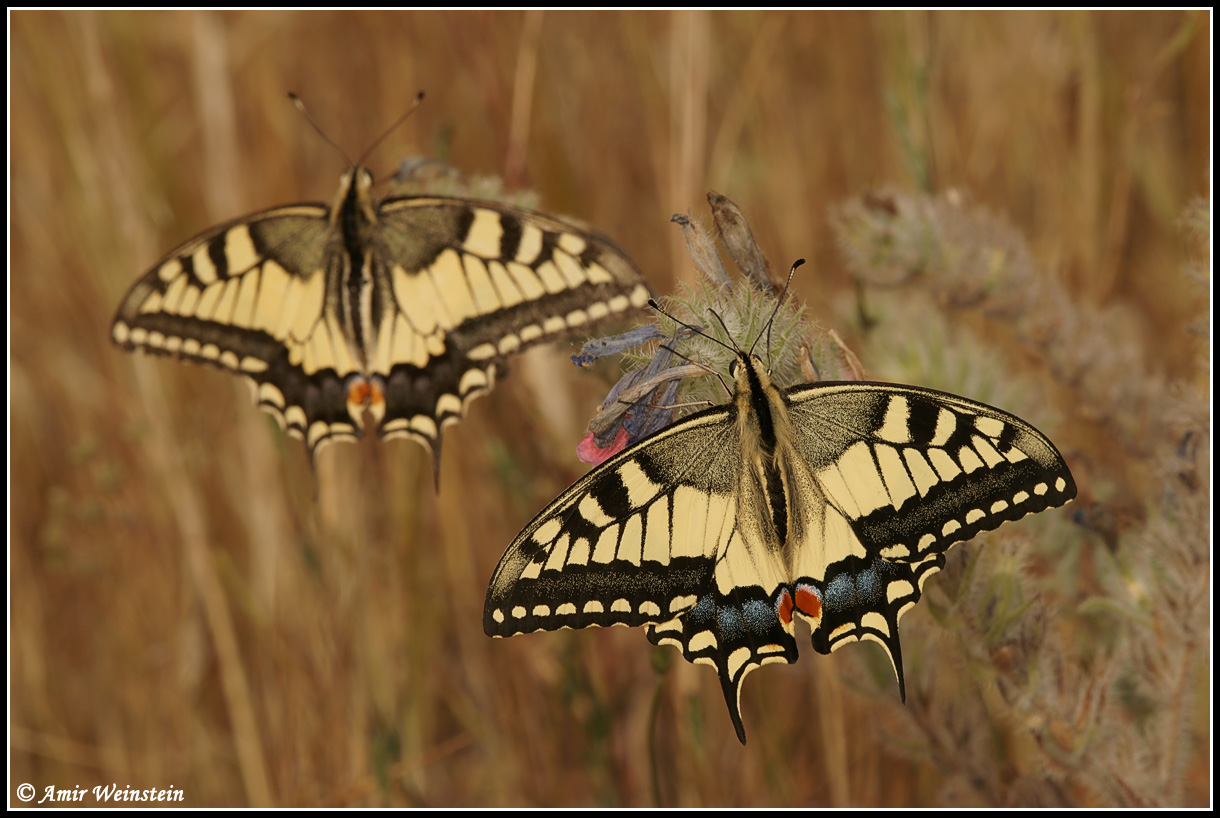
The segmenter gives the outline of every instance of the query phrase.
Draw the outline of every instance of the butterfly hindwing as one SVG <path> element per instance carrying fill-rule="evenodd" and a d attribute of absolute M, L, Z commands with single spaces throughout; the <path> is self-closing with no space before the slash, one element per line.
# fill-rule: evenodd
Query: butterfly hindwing
<path fill-rule="evenodd" d="M 813 648 L 819 653 L 828 654 L 846 644 L 867 639 L 879 643 L 885 650 L 891 662 L 899 687 L 900 697 L 905 701 L 905 684 L 899 635 L 899 619 L 920 600 L 925 580 L 944 566 L 945 555 L 935 554 L 918 563 L 893 562 L 877 557 L 870 558 L 850 557 L 829 566 L 824 580 L 819 582 L 807 579 L 796 583 L 797 595 L 809 594 L 800 615 L 811 623 Z M 811 610 L 817 613 L 812 616 L 805 612 Z"/>
<path fill-rule="evenodd" d="M 492 389 L 500 360 L 518 351 L 643 306 L 649 294 L 632 262 L 607 239 L 556 219 L 503 204 L 437 197 L 405 197 L 373 204 L 369 171 L 357 166 L 345 173 L 334 203 L 279 207 L 216 227 L 174 250 L 131 288 L 116 315 L 111 337 L 121 346 L 218 365 L 251 379 L 259 405 L 314 452 L 327 441 L 360 438 L 367 409 L 383 437 L 410 436 L 429 447 L 438 470 L 442 428 L 462 418 L 471 399 Z"/>
<path fill-rule="evenodd" d="M 681 616 L 664 623 L 648 624 L 645 636 L 655 645 L 670 645 L 679 649 L 687 661 L 712 665 L 716 669 L 732 722 L 740 740 L 745 744 L 745 731 L 740 712 L 740 692 L 745 676 L 756 667 L 773 662 L 794 663 L 798 657 L 797 646 L 790 619 L 785 623 L 778 613 L 773 594 L 767 593 L 761 585 L 751 583 L 730 589 L 726 595 L 718 590 L 707 590 L 699 596 L 697 604 Z"/>

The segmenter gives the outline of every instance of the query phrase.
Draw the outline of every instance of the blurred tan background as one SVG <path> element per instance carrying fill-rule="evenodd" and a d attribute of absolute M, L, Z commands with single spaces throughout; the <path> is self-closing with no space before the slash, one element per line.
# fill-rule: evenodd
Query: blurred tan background
<path fill-rule="evenodd" d="M 1210 797 L 1207 550 L 1165 556 L 1189 536 L 1207 539 L 1209 428 L 1196 396 L 1207 384 L 1211 17 L 1206 13 L 17 13 L 11 14 L 10 383 L 10 781 L 45 787 L 178 787 L 188 806 L 609 806 L 1204 805 Z M 488 576 L 517 530 L 583 470 L 573 449 L 615 371 L 576 371 L 567 346 L 530 355 L 446 437 L 439 496 L 425 450 L 406 441 L 328 447 L 314 483 L 304 449 L 254 407 L 246 385 L 226 372 L 120 352 L 108 340 L 113 311 L 131 283 L 179 241 L 244 212 L 296 201 L 329 201 L 345 163 L 285 101 L 297 92 L 331 139 L 358 157 L 422 90 L 426 101 L 366 162 L 383 179 L 407 156 L 428 155 L 539 193 L 542 209 L 584 219 L 628 250 L 659 293 L 694 275 L 670 215 L 688 211 L 707 224 L 707 189 L 738 202 L 775 267 L 806 257 L 793 287 L 823 325 L 840 333 L 874 376 L 952 389 L 1021 414 L 1057 441 L 1083 490 L 1079 502 L 958 547 L 902 627 L 909 696 L 904 708 L 880 649 L 859 644 L 822 658 L 799 633 L 802 661 L 750 675 L 741 702 L 750 744 L 736 742 L 714 674 L 624 628 L 486 639 L 480 621 Z M 927 283 L 896 296 L 857 285 L 831 228 L 831 208 L 886 184 L 893 193 L 985 211 L 1025 241 L 1029 278 L 1073 330 L 1030 335 Z M 1093 388 L 1090 372 L 1139 394 Z M 1003 627 L 993 621 L 997 597 L 1014 607 Z"/>

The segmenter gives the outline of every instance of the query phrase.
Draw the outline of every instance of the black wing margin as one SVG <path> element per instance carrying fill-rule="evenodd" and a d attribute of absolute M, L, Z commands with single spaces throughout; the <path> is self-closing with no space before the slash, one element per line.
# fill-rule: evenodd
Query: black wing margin
<path fill-rule="evenodd" d="M 736 528 L 732 501 L 739 451 L 731 407 L 716 407 L 688 418 L 634 445 L 581 478 L 531 521 L 505 552 L 490 582 L 484 609 L 484 629 L 489 636 L 506 636 L 534 631 L 620 624 L 635 626 L 673 620 L 694 607 L 713 576 L 716 553 L 726 547 Z"/>

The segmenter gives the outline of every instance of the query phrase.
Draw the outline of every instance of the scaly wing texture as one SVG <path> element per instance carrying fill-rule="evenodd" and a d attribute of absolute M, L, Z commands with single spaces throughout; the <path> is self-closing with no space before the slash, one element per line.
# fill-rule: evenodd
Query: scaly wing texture
<path fill-rule="evenodd" d="M 746 463 L 733 405 L 698 413 L 633 446 L 583 477 L 531 522 L 504 555 L 489 588 L 483 623 L 489 635 L 611 624 L 644 625 L 651 642 L 677 646 L 687 660 L 715 666 L 737 735 L 745 741 L 739 701 L 742 680 L 755 666 L 796 660 L 793 620 L 798 614 L 812 623 L 814 648 L 823 654 L 858 639 L 874 639 L 886 648 L 905 698 L 898 619 L 919 600 L 924 581 L 944 564 L 943 552 L 952 544 L 1021 516 L 1068 502 L 1076 492 L 1070 473 L 1050 442 L 1026 422 L 985 405 L 930 390 L 883 384 L 847 383 L 795 387 L 784 395 L 791 437 L 780 457 L 791 492 L 788 544 L 773 543 L 767 492 Z"/>
<path fill-rule="evenodd" d="M 179 246 L 138 281 L 120 304 L 111 334 L 119 346 L 216 365 L 249 378 L 254 383 L 259 406 L 274 415 L 287 430 L 302 438 L 316 428 L 357 430 L 359 424 L 348 410 L 344 378 L 358 367 L 343 334 L 335 293 L 344 272 L 343 256 L 328 225 L 329 210 L 323 205 L 297 205 L 266 211 L 219 226 Z"/>
<path fill-rule="evenodd" d="M 628 257 L 607 239 L 543 215 L 507 206 L 431 197 L 414 197 L 383 202 L 380 209 L 382 228 L 373 235 L 375 309 L 380 317 L 376 345 L 369 360 L 369 374 L 384 381 L 385 413 L 379 432 L 385 437 L 410 436 L 430 447 L 438 461 L 442 427 L 461 419 L 471 398 L 489 390 L 494 382 L 497 361 L 531 345 L 555 339 L 646 305 L 650 293 Z"/>
<path fill-rule="evenodd" d="M 506 206 L 458 199 L 418 198 L 390 199 L 377 208 L 377 221 L 362 228 L 331 226 L 331 210 L 321 205 L 298 205 L 269 210 L 217 227 L 177 248 L 135 284 L 119 308 L 111 334 L 119 345 L 216 365 L 250 378 L 260 405 L 290 433 L 305 440 L 312 454 L 328 441 L 358 438 L 363 432 L 363 412 L 367 403 L 384 437 L 409 436 L 429 447 L 438 470 L 442 427 L 461 419 L 471 399 L 492 389 L 498 361 L 519 350 L 643 306 L 650 294 L 630 260 L 608 240 L 546 216 Z M 339 223 L 355 222 L 357 199 L 340 197 Z"/>
<path fill-rule="evenodd" d="M 1066 503 L 1076 495 L 1076 485 L 1060 454 L 1046 437 L 1020 418 L 983 404 L 933 390 L 896 385 L 853 382 L 798 386 L 786 392 L 799 456 L 808 465 L 822 497 L 825 519 L 846 521 L 854 541 L 851 552 L 834 559 L 818 559 L 816 548 L 802 548 L 803 563 L 796 566 L 796 609 L 812 622 L 814 648 L 823 654 L 851 641 L 869 638 L 882 644 L 891 658 L 903 697 L 905 692 L 898 632 L 898 619 L 919 600 L 923 582 L 943 565 L 943 552 L 953 544 L 1021 517 Z M 837 554 L 841 549 L 826 545 L 826 553 Z"/>
<path fill-rule="evenodd" d="M 490 582 L 484 612 L 484 631 L 493 636 L 572 627 L 643 624 L 668 621 L 693 607 L 714 573 L 717 552 L 728 548 L 735 531 L 734 493 L 739 455 L 736 429 L 728 406 L 704 411 L 664 430 L 600 465 L 572 486 L 531 521 L 508 548 Z"/>

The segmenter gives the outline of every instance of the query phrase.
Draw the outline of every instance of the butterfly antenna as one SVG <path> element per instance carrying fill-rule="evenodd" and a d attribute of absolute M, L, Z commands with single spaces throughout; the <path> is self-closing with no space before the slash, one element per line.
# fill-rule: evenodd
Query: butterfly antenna
<path fill-rule="evenodd" d="M 357 164 L 363 164 L 366 158 L 394 131 L 418 108 L 424 98 L 424 92 L 421 90 L 408 108 L 372 145 L 360 158 Z"/>
<path fill-rule="evenodd" d="M 795 261 L 792 265 L 783 290 L 778 296 L 776 305 L 767 322 L 767 332 L 768 366 L 770 366 L 771 348 L 771 334 L 774 318 L 776 317 L 790 287 L 791 282 L 796 269 L 806 262 L 803 258 Z M 761 338 L 761 335 L 757 338 L 751 348 L 750 353 L 752 356 L 754 347 Z"/>
<path fill-rule="evenodd" d="M 720 324 L 724 330 L 728 338 L 733 341 L 734 347 L 722 344 L 736 355 L 739 355 L 742 351 L 737 345 L 734 337 L 721 316 L 714 310 L 708 310 L 716 319 Z"/>
<path fill-rule="evenodd" d="M 714 369 L 689 357 L 666 344 L 662 344 L 660 348 L 668 351 L 672 354 L 684 360 L 690 364 L 708 373 L 715 375 L 720 381 L 727 394 L 732 394 L 723 377 Z"/>
<path fill-rule="evenodd" d="M 324 141 L 338 151 L 349 165 L 362 165 L 367 157 L 395 130 L 410 116 L 423 100 L 424 92 L 420 91 L 414 101 L 403 115 L 398 118 L 361 156 L 357 162 L 353 163 L 343 149 L 332 140 L 328 136 L 309 113 L 303 101 L 294 92 L 289 92 L 288 96 L 298 110 Z"/>
<path fill-rule="evenodd" d="M 303 101 L 294 92 L 289 92 L 288 97 L 297 109 L 325 142 L 336 150 L 345 160 L 349 166 L 353 164 L 344 150 L 333 141 L 326 134 L 309 113 Z"/>
<path fill-rule="evenodd" d="M 704 332 L 699 328 L 686 323 L 677 318 L 662 308 L 653 298 L 648 301 L 650 307 L 681 326 L 700 336 L 721 346 L 736 354 L 736 351 L 727 345 Z M 723 327 L 723 321 L 721 323 Z"/>

